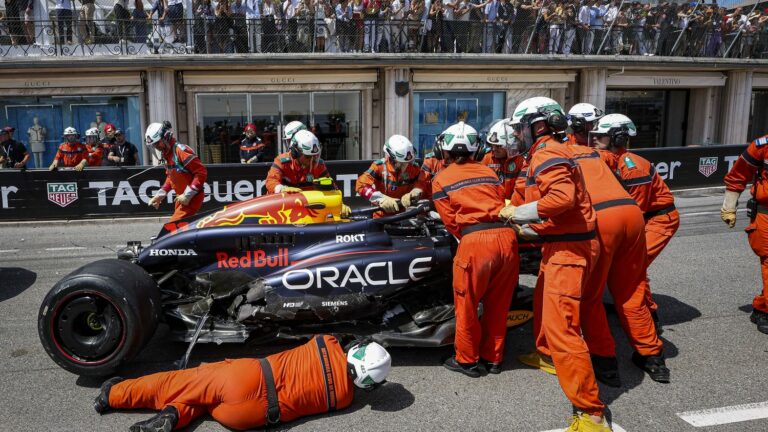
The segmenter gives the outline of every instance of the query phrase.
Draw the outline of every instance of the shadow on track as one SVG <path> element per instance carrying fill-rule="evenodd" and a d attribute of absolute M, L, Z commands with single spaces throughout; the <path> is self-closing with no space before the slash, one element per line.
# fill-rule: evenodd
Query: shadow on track
<path fill-rule="evenodd" d="M 0 290 L 0 302 L 10 299 L 20 294 L 33 285 L 37 278 L 37 274 L 27 269 L 15 267 L 0 267 L 0 281 L 2 281 L 2 290 Z"/>

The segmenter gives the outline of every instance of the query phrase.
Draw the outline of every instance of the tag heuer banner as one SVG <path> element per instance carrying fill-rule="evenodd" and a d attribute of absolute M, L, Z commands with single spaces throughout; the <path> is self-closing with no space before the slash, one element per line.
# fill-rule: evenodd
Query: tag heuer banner
<path fill-rule="evenodd" d="M 105 167 L 87 168 L 82 172 L 66 169 L 57 171 L 0 169 L 0 220 L 71 219 L 98 217 L 162 216 L 171 214 L 173 194 L 169 195 L 159 212 L 147 206 L 150 198 L 160 187 L 165 177 L 164 168 L 159 166 L 128 180 L 132 176 L 140 173 L 148 167 L 115 168 Z M 722 185 L 723 177 L 747 146 L 723 146 L 641 149 L 634 152 L 654 163 L 656 170 L 672 189 L 678 189 Z M 205 187 L 206 197 L 202 211 L 217 209 L 227 203 L 242 201 L 264 193 L 264 182 L 271 163 L 262 163 L 251 165 L 208 165 L 208 177 Z M 345 202 L 353 207 L 367 206 L 367 202 L 354 194 L 354 186 L 358 176 L 370 166 L 371 161 L 328 161 L 328 169 L 345 195 Z"/>

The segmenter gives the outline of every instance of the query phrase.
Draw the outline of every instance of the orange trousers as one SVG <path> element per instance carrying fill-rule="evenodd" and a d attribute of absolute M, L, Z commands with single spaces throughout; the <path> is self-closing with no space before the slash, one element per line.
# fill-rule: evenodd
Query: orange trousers
<path fill-rule="evenodd" d="M 205 196 L 205 195 L 202 191 L 193 197 L 188 205 L 182 205 L 178 203 L 174 202 L 175 210 L 169 222 L 173 222 L 195 215 L 201 207 Z"/>
<path fill-rule="evenodd" d="M 582 294 L 586 286 L 590 271 L 599 256 L 599 244 L 597 238 L 589 241 L 559 242 L 545 243 L 542 248 L 542 258 L 534 295 L 534 336 L 538 351 L 551 357 L 557 372 L 557 376 L 562 389 L 574 407 L 591 415 L 602 415 L 606 406 L 599 400 L 599 391 L 595 377 L 587 345 L 581 335 L 580 315 Z"/>
<path fill-rule="evenodd" d="M 110 407 L 116 409 L 142 408 L 147 409 L 160 410 L 167 406 L 174 406 L 179 412 L 179 421 L 175 429 L 182 428 L 195 418 L 207 413 L 227 428 L 241 430 L 250 429 L 265 425 L 267 404 L 266 389 L 262 382 L 261 367 L 257 359 L 236 359 L 206 364 L 190 369 L 157 373 L 140 378 L 127 380 L 114 385 L 110 390 L 109 399 Z"/>
<path fill-rule="evenodd" d="M 758 213 L 754 221 L 749 224 L 745 230 L 748 234 L 749 243 L 755 253 L 760 259 L 763 285 L 762 290 L 753 300 L 753 308 L 762 312 L 768 313 L 768 215 L 762 213 Z"/>
<path fill-rule="evenodd" d="M 649 307 L 646 302 L 646 249 L 644 229 L 645 224 L 642 213 L 636 205 L 605 208 L 597 212 L 598 236 L 600 243 L 600 253 L 595 266 L 590 273 L 585 291 L 582 295 L 581 310 L 583 336 L 589 348 L 590 353 L 605 357 L 616 357 L 615 343 L 609 327 L 602 299 L 606 283 L 613 298 L 620 322 L 633 348 L 642 355 L 647 356 L 660 354 L 664 346 L 657 335 Z"/>
<path fill-rule="evenodd" d="M 671 240 L 678 229 L 680 224 L 680 217 L 677 209 L 671 212 L 666 214 L 653 217 L 646 221 L 645 230 L 647 253 L 647 266 L 649 267 Z M 659 308 L 652 298 L 650 287 L 646 279 L 644 286 L 646 294 L 646 300 L 651 311 L 655 311 Z"/>
<path fill-rule="evenodd" d="M 516 236 L 512 228 L 500 228 L 480 231 L 468 234 L 461 239 L 453 264 L 453 284 L 456 320 L 455 342 L 456 360 L 461 363 L 476 363 L 481 357 L 487 361 L 498 363 L 502 362 L 506 333 L 506 318 L 518 279 L 519 265 Z M 479 320 L 477 310 L 481 300 L 483 304 L 483 314 Z"/>

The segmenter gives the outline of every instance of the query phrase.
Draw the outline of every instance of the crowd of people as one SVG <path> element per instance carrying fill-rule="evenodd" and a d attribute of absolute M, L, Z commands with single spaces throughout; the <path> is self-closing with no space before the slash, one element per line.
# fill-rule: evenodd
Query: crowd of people
<path fill-rule="evenodd" d="M 80 172 L 87 166 L 93 167 L 100 166 L 134 166 L 139 164 L 140 156 L 138 148 L 127 140 L 124 132 L 112 124 L 105 124 L 104 129 L 104 137 L 98 127 L 92 127 L 85 132 L 85 142 L 82 141 L 79 132 L 73 127 L 66 127 L 62 133 L 63 141 L 59 146 L 52 162 L 48 168 L 52 171 L 61 168 L 72 168 Z M 15 128 L 8 126 L 0 129 L 0 168 L 26 169 L 31 156 L 26 146 L 20 141 L 13 139 Z M 36 161 L 38 168 L 42 168 L 41 161 Z"/>
<path fill-rule="evenodd" d="M 625 1 L 617 0 L 193 0 L 189 6 L 181 0 L 155 0 L 150 10 L 141 0 L 117 0 L 102 22 L 94 22 L 94 0 L 84 0 L 76 14 L 74 0 L 56 0 L 52 15 L 58 44 L 125 42 L 159 45 L 179 43 L 189 47 L 196 53 L 341 52 L 402 52 L 653 55 L 672 56 L 761 58 L 768 49 L 768 16 L 763 10 L 738 8 L 728 10 L 715 4 Z M 27 0 L 8 0 L 0 31 L 13 45 L 34 43 L 33 1 Z M 186 20 L 185 7 L 192 7 L 191 20 Z"/>

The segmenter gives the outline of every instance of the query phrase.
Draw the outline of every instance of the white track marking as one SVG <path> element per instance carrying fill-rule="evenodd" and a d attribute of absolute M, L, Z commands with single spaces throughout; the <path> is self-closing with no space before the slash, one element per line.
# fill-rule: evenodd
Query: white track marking
<path fill-rule="evenodd" d="M 85 247 L 80 247 L 74 246 L 72 247 L 65 247 L 47 248 L 44 250 L 49 251 L 61 251 L 78 250 L 82 250 L 87 248 Z"/>
<path fill-rule="evenodd" d="M 14 253 L 19 252 L 19 249 L 9 249 L 5 250 L 0 250 L 0 253 Z"/>
<path fill-rule="evenodd" d="M 713 215 L 720 215 L 720 211 L 715 211 L 711 212 L 701 212 L 685 213 L 681 213 L 680 215 L 681 217 L 692 216 Z M 746 209 L 737 209 L 737 212 L 745 212 L 748 210 Z"/>
<path fill-rule="evenodd" d="M 678 413 L 677 416 L 695 427 L 701 427 L 727 424 L 745 421 L 768 418 L 768 401 L 762 402 L 724 407 Z"/>
<path fill-rule="evenodd" d="M 612 423 L 612 426 L 613 432 L 627 432 L 626 430 L 619 425 L 615 423 Z M 565 431 L 568 427 L 564 427 L 564 428 L 548 430 L 542 432 L 561 432 Z"/>

